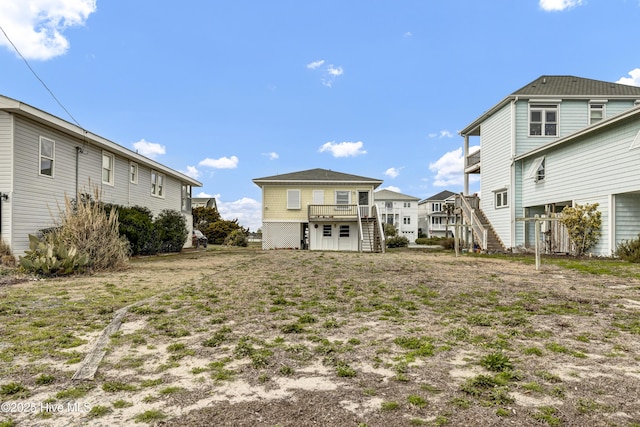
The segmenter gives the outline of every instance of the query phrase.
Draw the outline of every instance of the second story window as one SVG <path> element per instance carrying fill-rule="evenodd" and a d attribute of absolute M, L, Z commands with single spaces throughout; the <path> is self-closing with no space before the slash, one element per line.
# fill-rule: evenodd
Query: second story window
<path fill-rule="evenodd" d="M 40 139 L 39 158 L 40 156 L 40 169 L 39 174 L 46 176 L 53 177 L 54 171 L 55 141 L 42 137 Z"/>
<path fill-rule="evenodd" d="M 409 208 L 411 207 L 411 203 L 409 202 L 404 202 L 403 207 L 405 208 Z"/>
<path fill-rule="evenodd" d="M 107 184 L 114 185 L 114 174 L 115 158 L 113 154 L 106 152 L 102 152 L 102 183 Z"/>
<path fill-rule="evenodd" d="M 181 201 L 181 207 L 183 211 L 191 211 L 192 207 L 190 206 L 192 205 L 191 200 L 191 190 L 192 192 L 191 186 L 186 184 L 182 184 Z"/>
<path fill-rule="evenodd" d="M 533 105 L 530 107 L 529 118 L 529 136 L 557 136 L 558 119 L 557 115 L 558 113 L 558 109 L 557 105 Z"/>
<path fill-rule="evenodd" d="M 287 209 L 301 209 L 301 199 L 300 190 L 298 189 L 288 189 L 287 192 Z"/>
<path fill-rule="evenodd" d="M 432 212 L 440 212 L 441 210 L 441 203 L 432 203 Z"/>
<path fill-rule="evenodd" d="M 385 208 L 388 209 L 392 209 L 393 207 L 393 202 L 391 202 L 387 201 L 386 203 L 385 201 Z"/>
<path fill-rule="evenodd" d="M 159 197 L 164 197 L 165 176 L 162 174 L 152 169 L 151 174 L 151 195 Z"/>
<path fill-rule="evenodd" d="M 135 184 L 139 183 L 138 182 L 138 167 L 137 163 L 131 162 L 130 163 L 130 183 Z"/>
<path fill-rule="evenodd" d="M 495 193 L 495 207 L 498 208 L 503 208 L 508 206 L 507 191 L 505 188 L 504 190 L 500 190 L 496 192 Z"/>
<path fill-rule="evenodd" d="M 336 199 L 336 205 L 348 205 L 350 202 L 350 191 L 336 191 L 335 195 Z M 347 207 L 346 206 L 341 209 L 347 209 Z"/>
<path fill-rule="evenodd" d="M 605 117 L 605 103 L 589 103 L 589 125 L 593 124 L 603 120 Z"/>
<path fill-rule="evenodd" d="M 406 216 L 404 217 L 403 218 L 403 224 L 407 225 L 411 224 L 410 217 Z"/>

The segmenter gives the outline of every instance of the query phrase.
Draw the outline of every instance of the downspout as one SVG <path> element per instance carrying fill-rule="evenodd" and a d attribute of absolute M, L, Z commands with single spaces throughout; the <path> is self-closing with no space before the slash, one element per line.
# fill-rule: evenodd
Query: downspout
<path fill-rule="evenodd" d="M 76 146 L 76 154 L 75 175 L 75 184 L 76 200 L 79 200 L 79 155 L 84 152 L 82 147 Z"/>

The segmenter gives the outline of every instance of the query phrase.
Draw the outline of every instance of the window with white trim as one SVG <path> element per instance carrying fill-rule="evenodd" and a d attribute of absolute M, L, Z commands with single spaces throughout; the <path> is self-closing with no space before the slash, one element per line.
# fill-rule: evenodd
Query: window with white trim
<path fill-rule="evenodd" d="M 323 237 L 331 237 L 332 235 L 332 228 L 331 224 L 324 224 L 323 227 Z"/>
<path fill-rule="evenodd" d="M 337 190 L 335 193 L 336 205 L 349 205 L 350 203 L 350 197 L 351 193 L 352 192 L 348 191 Z M 342 207 L 338 207 L 338 209 L 349 209 L 347 208 L 349 207 L 346 206 Z"/>
<path fill-rule="evenodd" d="M 55 141 L 42 137 L 40 137 L 39 156 L 39 174 L 45 176 L 53 177 L 54 175 L 55 146 Z"/>
<path fill-rule="evenodd" d="M 393 207 L 393 202 L 388 201 L 386 202 L 385 203 L 385 208 L 388 209 L 392 209 Z"/>
<path fill-rule="evenodd" d="M 545 178 L 545 167 L 546 163 L 544 155 L 535 159 L 531 165 L 528 171 L 526 178 L 528 179 L 532 179 L 536 182 L 543 181 Z"/>
<path fill-rule="evenodd" d="M 138 164 L 134 162 L 130 162 L 129 167 L 130 165 L 130 174 L 129 179 L 130 177 L 130 183 L 135 184 L 139 183 L 138 182 Z"/>
<path fill-rule="evenodd" d="M 558 105 L 531 105 L 529 111 L 529 136 L 558 136 Z"/>
<path fill-rule="evenodd" d="M 498 208 L 503 208 L 508 206 L 508 200 L 507 191 L 508 190 L 504 189 L 495 192 L 495 207 Z"/>
<path fill-rule="evenodd" d="M 164 197 L 165 175 L 154 170 L 151 170 L 151 195 L 158 197 Z"/>
<path fill-rule="evenodd" d="M 350 235 L 350 229 L 349 225 L 340 225 L 339 233 L 339 237 L 349 237 Z"/>
<path fill-rule="evenodd" d="M 403 219 L 403 224 L 408 225 L 410 225 L 411 221 L 410 222 L 410 217 L 408 216 L 404 216 Z"/>
<path fill-rule="evenodd" d="M 432 203 L 432 212 L 440 212 L 442 210 L 441 203 Z"/>
<path fill-rule="evenodd" d="M 301 209 L 301 190 L 297 189 L 288 189 L 287 192 L 287 209 Z"/>
<path fill-rule="evenodd" d="M 605 103 L 595 102 L 589 102 L 589 125 L 602 121 L 605 117 Z"/>
<path fill-rule="evenodd" d="M 183 211 L 187 211 L 190 212 L 192 208 L 191 203 L 191 196 L 192 188 L 190 185 L 186 184 L 182 184 L 181 197 L 181 207 Z"/>
<path fill-rule="evenodd" d="M 115 157 L 112 153 L 104 152 L 102 154 L 102 183 L 112 185 L 114 184 L 114 177 Z"/>
<path fill-rule="evenodd" d="M 411 207 L 411 203 L 409 202 L 404 202 L 403 207 L 405 208 L 409 208 Z"/>

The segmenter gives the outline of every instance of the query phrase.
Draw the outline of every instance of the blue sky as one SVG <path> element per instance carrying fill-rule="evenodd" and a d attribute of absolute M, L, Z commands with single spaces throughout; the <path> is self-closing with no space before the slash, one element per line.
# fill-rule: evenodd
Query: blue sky
<path fill-rule="evenodd" d="M 315 168 L 324 168 L 384 180 L 382 187 L 424 199 L 445 189 L 456 192 L 462 191 L 462 138 L 456 133 L 506 96 L 543 74 L 571 75 L 640 86 L 640 51 L 637 44 L 637 29 L 640 22 L 640 0 L 333 0 L 313 1 L 291 0 L 187 0 L 180 2 L 155 0 L 1 0 L 0 15 L 0 93 L 46 111 L 190 175 L 204 184 L 194 190 L 194 196 L 216 196 L 222 216 L 255 230 L 260 226 L 261 190 L 250 181 L 254 178 Z M 34 75 L 7 39 L 11 40 L 38 77 Z M 59 104 L 38 79 L 53 92 Z"/>

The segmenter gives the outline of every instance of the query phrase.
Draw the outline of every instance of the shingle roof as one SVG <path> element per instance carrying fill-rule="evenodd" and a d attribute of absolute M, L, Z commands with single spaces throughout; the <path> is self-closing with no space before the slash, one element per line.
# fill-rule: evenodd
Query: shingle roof
<path fill-rule="evenodd" d="M 392 191 L 387 189 L 383 189 L 374 193 L 374 200 L 410 200 L 412 201 L 419 200 L 419 198 Z"/>
<path fill-rule="evenodd" d="M 308 170 L 277 175 L 253 179 L 253 183 L 278 182 L 317 182 L 321 181 L 328 182 L 357 182 L 381 185 L 382 181 L 376 179 L 338 172 L 325 169 L 317 168 Z"/>
<path fill-rule="evenodd" d="M 421 204 L 425 202 L 433 200 L 436 201 L 440 201 L 445 200 L 452 196 L 457 194 L 447 190 L 445 190 L 425 199 L 421 200 L 419 203 Z"/>
<path fill-rule="evenodd" d="M 512 95 L 539 95 L 562 96 L 640 96 L 640 87 L 578 77 L 574 76 L 558 76 L 549 75 L 540 77 L 514 92 Z"/>

